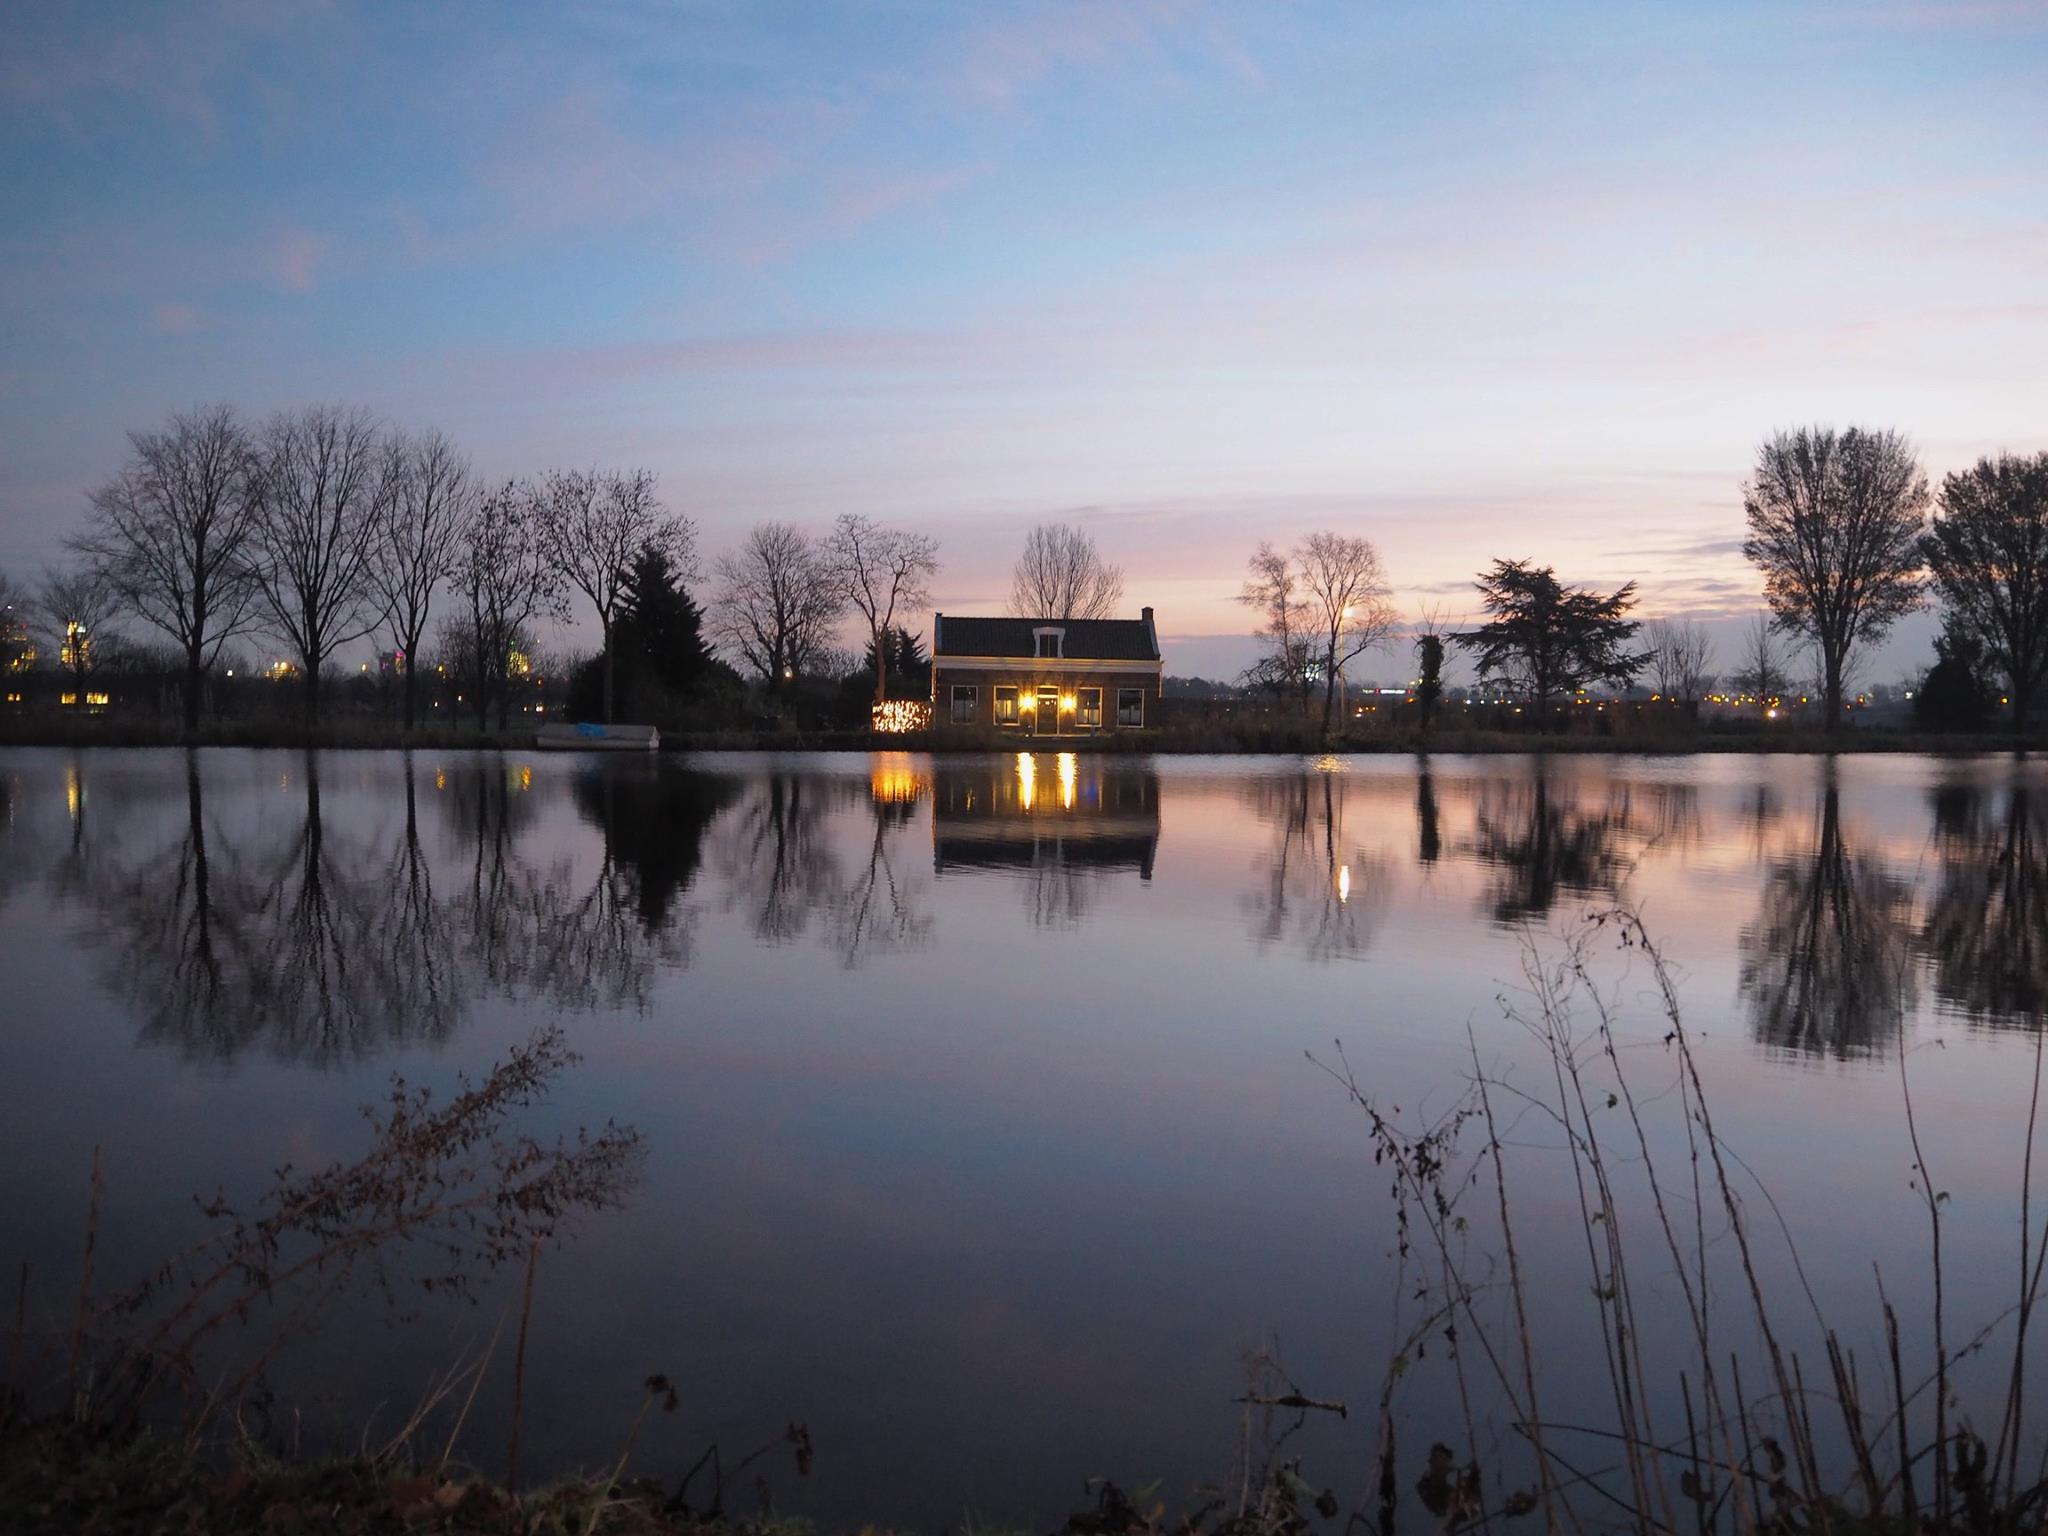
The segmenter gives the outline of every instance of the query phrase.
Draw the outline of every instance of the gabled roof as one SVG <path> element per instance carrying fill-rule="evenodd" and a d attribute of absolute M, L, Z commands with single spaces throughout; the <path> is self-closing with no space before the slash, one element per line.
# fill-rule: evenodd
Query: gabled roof
<path fill-rule="evenodd" d="M 1140 619 L 1038 619 L 1031 618 L 935 616 L 932 652 L 935 661 L 950 657 L 1001 658 L 1033 658 L 1037 650 L 1035 631 L 1052 627 L 1063 631 L 1062 657 L 1071 660 L 1158 662 L 1161 655 L 1149 615 Z"/>

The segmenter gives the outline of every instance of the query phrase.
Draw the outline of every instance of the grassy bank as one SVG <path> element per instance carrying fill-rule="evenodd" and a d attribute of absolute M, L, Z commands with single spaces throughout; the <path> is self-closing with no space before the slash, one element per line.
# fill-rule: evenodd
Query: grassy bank
<path fill-rule="evenodd" d="M 939 754 L 1032 751 L 1079 751 L 1097 755 L 1450 754 L 1491 755 L 1532 753 L 1634 755 L 1879 753 L 1963 756 L 2048 749 L 2048 734 L 1949 734 L 1883 729 L 1849 729 L 1832 738 L 1816 730 L 1743 728 L 1548 735 L 1480 729 L 1377 727 L 1328 736 L 1290 721 L 1181 724 L 1157 731 L 1125 731 L 1093 737 L 1042 738 L 1011 733 L 943 730 L 881 737 L 867 730 L 731 730 L 663 733 L 662 750 L 669 752 L 834 752 L 911 751 Z M 394 724 L 353 718 L 311 727 L 287 721 L 231 721 L 210 723 L 189 735 L 172 722 L 53 717 L 0 723 L 0 746 L 313 748 L 332 750 L 534 750 L 532 728 L 481 731 L 466 727 L 405 730 Z"/>

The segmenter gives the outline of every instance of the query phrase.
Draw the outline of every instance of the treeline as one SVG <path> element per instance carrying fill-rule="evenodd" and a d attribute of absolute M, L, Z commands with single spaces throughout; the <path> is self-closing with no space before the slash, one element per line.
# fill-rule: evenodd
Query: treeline
<path fill-rule="evenodd" d="M 1409 626 L 1417 664 L 1411 699 L 1426 729 L 1444 696 L 1443 668 L 1449 646 L 1465 652 L 1475 670 L 1478 694 L 1525 700 L 1546 730 L 1587 690 L 1654 686 L 1656 698 L 1695 715 L 1718 683 L 1768 713 L 1796 687 L 1787 648 L 1804 646 L 1826 730 L 1842 727 L 1855 665 L 1909 612 L 1938 603 L 1943 624 L 1935 663 L 1917 694 L 1922 721 L 1943 728 L 1981 728 L 2006 703 L 2013 731 L 2024 732 L 2048 671 L 2048 454 L 1989 456 L 1945 478 L 1936 494 L 1907 439 L 1892 430 L 1807 428 L 1772 433 L 1741 489 L 1747 526 L 1742 551 L 1761 574 L 1766 611 L 1749 629 L 1739 662 L 1724 676 L 1715 671 L 1713 642 L 1698 623 L 1636 621 L 1637 583 L 1606 592 L 1560 582 L 1553 566 L 1498 558 L 1474 581 L 1484 622 L 1454 631 L 1432 610 Z M 1258 615 L 1262 657 L 1240 680 L 1309 715 L 1320 698 L 1321 728 L 1330 733 L 1347 663 L 1388 642 L 1400 628 L 1376 548 L 1367 540 L 1321 531 L 1286 552 L 1262 542 L 1252 557 L 1239 600 Z"/>
<path fill-rule="evenodd" d="M 400 678 L 404 727 L 419 723 L 422 675 L 453 678 L 481 725 L 533 669 L 535 626 L 548 619 L 595 618 L 602 648 L 574 680 L 569 699 L 578 712 L 613 719 L 622 674 L 675 708 L 738 676 L 712 655 L 714 642 L 773 693 L 823 670 L 871 669 L 877 700 L 917 647 L 902 621 L 924 603 L 938 566 L 935 540 L 848 514 L 818 540 L 787 524 L 764 524 L 717 564 L 708 615 L 686 588 L 697 575 L 695 525 L 664 507 L 653 473 L 643 469 L 567 469 L 488 485 L 445 435 L 392 428 L 360 409 L 321 406 L 251 422 L 224 405 L 174 414 L 160 429 L 131 433 L 127 463 L 91 495 L 86 525 L 67 541 L 70 562 L 19 588 L 0 572 L 0 671 L 24 673 L 46 645 L 78 702 L 101 673 L 175 672 L 187 731 L 199 725 L 212 680 L 237 640 L 263 638 L 282 649 L 279 670 L 298 682 L 305 718 L 317 723 L 334 656 L 349 645 L 375 639 Z M 870 636 L 865 665 L 832 649 L 832 636 L 849 609 L 862 617 Z"/>
<path fill-rule="evenodd" d="M 925 689 L 930 666 L 912 629 L 940 567 L 933 538 L 846 513 L 821 534 L 779 520 L 762 523 L 701 571 L 693 521 L 666 508 L 647 469 L 566 469 L 490 484 L 444 435 L 388 427 L 358 408 L 316 407 L 252 422 L 219 405 L 174 415 L 158 430 L 133 433 L 127 463 L 94 493 L 65 565 L 18 591 L 0 573 L 0 671 L 21 672 L 38 653 L 34 623 L 78 701 L 140 632 L 157 637 L 154 664 L 177 677 L 185 728 L 195 728 L 227 647 L 243 636 L 275 641 L 309 722 L 320 720 L 324 677 L 340 649 L 374 638 L 399 681 L 404 727 L 420 722 L 421 676 L 450 680 L 481 725 L 533 671 L 535 627 L 546 621 L 594 617 L 602 649 L 571 678 L 570 709 L 611 721 L 624 691 L 638 716 L 716 725 L 800 715 L 813 724 L 865 724 L 865 704 Z M 1410 711 L 1427 731 L 1446 699 L 1445 667 L 1455 651 L 1471 665 L 1479 698 L 1517 700 L 1520 722 L 1550 729 L 1587 691 L 1644 689 L 1691 720 L 1709 697 L 1748 700 L 1766 715 L 1787 695 L 1810 694 L 1830 732 L 1842 725 L 1855 667 L 1907 612 L 1937 602 L 1943 631 L 1917 702 L 1925 723 L 1949 729 L 1988 726 L 2003 702 L 2022 732 L 2048 673 L 2048 454 L 1985 457 L 1932 490 L 1911 444 L 1894 431 L 1811 427 L 1771 434 L 1742 485 L 1746 555 L 1760 572 L 1765 607 L 1725 672 L 1699 623 L 1638 620 L 1635 582 L 1608 592 L 1569 584 L 1533 559 L 1495 559 L 1475 580 L 1480 622 L 1454 629 L 1434 610 L 1402 623 L 1374 542 L 1333 529 L 1253 552 L 1239 599 L 1255 616 L 1261 656 L 1236 682 L 1328 738 L 1350 703 L 1347 671 L 1400 638 L 1413 647 Z M 1118 612 L 1125 582 L 1082 528 L 1052 522 L 1030 530 L 1012 573 L 1011 613 L 1046 618 L 1101 618 Z M 837 647 L 848 618 L 865 637 L 864 657 Z"/>

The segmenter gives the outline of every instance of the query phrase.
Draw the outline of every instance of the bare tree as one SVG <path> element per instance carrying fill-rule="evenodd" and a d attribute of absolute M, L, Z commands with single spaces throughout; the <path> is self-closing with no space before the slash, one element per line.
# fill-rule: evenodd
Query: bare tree
<path fill-rule="evenodd" d="M 75 688 L 80 688 L 118 642 L 112 625 L 120 609 L 120 598 L 102 571 L 91 565 L 45 570 L 36 593 L 35 607 L 55 644 L 59 663 L 70 676 Z"/>
<path fill-rule="evenodd" d="M 1124 587 L 1122 571 L 1102 561 L 1091 535 L 1079 527 L 1054 521 L 1031 528 L 1013 572 L 1012 615 L 1025 618 L 1096 619 L 1112 617 L 1122 599 Z"/>
<path fill-rule="evenodd" d="M 1921 551 L 1951 619 L 1975 640 L 2006 679 L 2014 731 L 2025 731 L 2031 705 L 2048 677 L 2048 451 L 2026 458 L 2002 454 L 1944 478 L 1939 510 Z"/>
<path fill-rule="evenodd" d="M 589 600 L 599 620 L 603 646 L 603 691 L 605 723 L 613 719 L 615 662 L 612 643 L 613 627 L 628 598 L 630 576 L 635 560 L 646 547 L 660 551 L 681 574 L 693 573 L 694 530 L 687 517 L 665 515 L 651 470 L 550 472 L 541 483 L 539 530 L 548 558 L 556 570 Z"/>
<path fill-rule="evenodd" d="M 1756 697 L 1760 715 L 1768 708 L 1770 700 L 1778 696 L 1791 686 L 1791 680 L 1779 642 L 1777 629 L 1769 615 L 1759 613 L 1745 632 L 1741 666 L 1731 679 L 1738 692 Z"/>
<path fill-rule="evenodd" d="M 1755 472 L 1743 488 L 1748 530 L 1743 552 L 1765 574 L 1765 595 L 1780 629 L 1808 636 L 1817 650 L 1829 732 L 1841 728 L 1845 678 L 1858 645 L 1879 640 L 1899 617 L 1920 605 L 1921 536 L 1929 497 L 1927 482 L 1910 444 L 1897 432 L 1852 427 L 1844 431 L 1816 427 L 1776 433 L 1760 446 Z"/>
<path fill-rule="evenodd" d="M 455 583 L 464 610 L 452 647 L 469 670 L 479 730 L 486 724 L 490 699 L 499 697 L 501 726 L 506 718 L 503 695 L 512 653 L 537 615 L 560 615 L 564 606 L 563 580 L 542 530 L 546 494 L 529 483 L 514 481 L 476 503 L 464 529 Z"/>
<path fill-rule="evenodd" d="M 247 560 L 271 629 L 289 646 L 303 669 L 307 717 L 319 720 L 321 669 L 337 649 L 371 633 L 383 619 L 371 578 L 372 560 L 391 496 L 388 464 L 374 420 L 361 410 L 322 406 L 272 417 L 258 442 L 253 477 L 253 522 Z"/>
<path fill-rule="evenodd" d="M 413 437 L 393 436 L 386 444 L 385 476 L 390 489 L 388 514 L 372 549 L 368 576 L 402 664 L 403 726 L 409 733 L 417 718 L 417 669 L 435 595 L 440 586 L 456 574 L 462 559 L 462 536 L 474 517 L 481 493 L 469 461 L 438 431 Z"/>
<path fill-rule="evenodd" d="M 1366 651 L 1383 643 L 1394 627 L 1395 614 L 1376 548 L 1369 540 L 1323 531 L 1311 534 L 1297 547 L 1294 558 L 1307 604 L 1324 681 L 1323 732 L 1332 730 L 1338 694 L 1338 681 L 1348 663 Z"/>
<path fill-rule="evenodd" d="M 1260 624 L 1253 635 L 1264 643 L 1266 654 L 1245 674 L 1248 684 L 1267 687 L 1279 696 L 1294 695 L 1305 714 L 1310 683 L 1309 646 L 1310 608 L 1290 557 L 1262 541 L 1249 561 L 1247 577 L 1237 600 L 1259 616 Z"/>
<path fill-rule="evenodd" d="M 827 558 L 841 592 L 860 614 L 868 629 L 875 659 L 875 703 L 886 701 L 888 634 L 895 627 L 897 610 L 917 607 L 928 600 L 930 583 L 939 568 L 936 539 L 879 524 L 865 517 L 850 513 L 839 516 L 826 543 Z"/>
<path fill-rule="evenodd" d="M 810 669 L 830 643 L 831 627 L 847 601 L 824 550 L 800 529 L 789 523 L 769 522 L 755 526 L 737 551 L 721 556 L 714 567 L 718 585 L 710 607 L 713 632 L 775 691 L 796 675 Z"/>
<path fill-rule="evenodd" d="M 198 725 L 205 678 L 226 640 L 250 627 L 256 591 L 247 563 L 256 517 L 250 494 L 252 450 L 247 434 L 230 406 L 211 406 L 173 415 L 163 431 L 130 433 L 131 457 L 122 470 L 93 493 L 91 521 L 71 546 L 106 577 L 127 609 L 170 638 L 183 655 L 183 718 L 188 732 Z"/>
<path fill-rule="evenodd" d="M 1695 708 L 1709 683 L 1714 652 L 1713 641 L 1703 625 L 1696 622 L 1659 619 L 1645 625 L 1645 637 L 1650 644 L 1649 663 L 1655 691 L 1662 699 Z"/>

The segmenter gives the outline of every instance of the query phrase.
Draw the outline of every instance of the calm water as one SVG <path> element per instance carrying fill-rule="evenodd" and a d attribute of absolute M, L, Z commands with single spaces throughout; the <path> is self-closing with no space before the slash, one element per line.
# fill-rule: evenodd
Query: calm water
<path fill-rule="evenodd" d="M 1307 1391 L 1370 1403 L 1395 1330 L 1388 1212 L 1361 1117 L 1304 1054 L 1343 1048 L 1374 1097 L 1412 1113 L 1453 1099 L 1476 1051 L 1492 1072 L 1534 1073 L 1527 1034 L 1501 1013 L 1522 952 L 1619 897 L 1638 904 L 1679 968 L 1723 1134 L 1770 1186 L 1818 1291 L 1864 1308 L 1875 1261 L 1910 1308 L 1926 1233 L 1899 1108 L 1903 1045 L 1936 1179 L 1951 1191 L 1957 1316 L 1976 1322 L 2000 1306 L 2016 1251 L 2009 1211 L 2048 976 L 2048 774 L 2037 764 L 1906 759 L 1398 759 L 734 758 L 652 762 L 499 755 L 0 752 L 0 1260 L 29 1260 L 40 1322 L 68 1304 L 93 1145 L 106 1148 L 101 1274 L 133 1272 L 192 1234 L 192 1194 L 259 1189 L 271 1168 L 347 1155 L 388 1074 L 445 1085 L 556 1018 L 585 1058 L 542 1115 L 548 1125 L 627 1120 L 648 1134 L 647 1178 L 628 1211 L 591 1220 L 541 1265 L 530 1368 L 530 1455 L 591 1463 L 614 1456 L 648 1371 L 671 1374 L 684 1405 L 642 1440 L 644 1469 L 668 1473 L 714 1438 L 730 1453 L 804 1419 L 819 1453 L 808 1484 L 775 1467 L 777 1496 L 826 1520 L 1048 1522 L 1100 1471 L 1177 1490 L 1228 1468 L 1244 1347 L 1275 1336 Z M 356 1319 L 308 1341 L 280 1386 L 311 1424 L 395 1419 L 433 1372 L 491 1335 L 504 1286 L 482 1303 L 395 1327 Z M 1530 1264 L 1558 1296 L 1584 1297 L 1583 1249 L 1561 1182 L 1528 1186 Z M 1647 1086 L 1671 1078 L 1640 970 L 1611 977 Z M 1321 1479 L 1363 1489 L 1370 1418 L 1316 1441 Z M 503 1443 L 505 1372 L 495 1373 L 471 1421 L 479 1460 Z"/>

